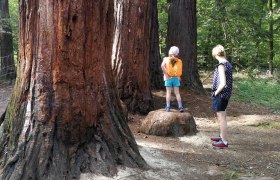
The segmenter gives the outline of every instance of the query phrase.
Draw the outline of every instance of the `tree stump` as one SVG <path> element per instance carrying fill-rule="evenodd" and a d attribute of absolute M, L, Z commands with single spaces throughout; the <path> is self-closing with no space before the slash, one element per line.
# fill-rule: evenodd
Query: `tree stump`
<path fill-rule="evenodd" d="M 169 111 L 171 112 L 165 112 L 167 111 L 160 109 L 162 110 L 151 111 L 144 120 L 140 128 L 140 132 L 151 135 L 164 136 L 174 136 L 176 137 L 186 135 L 192 135 L 196 133 L 197 132 L 196 125 L 195 121 L 193 117 L 190 113 L 186 111 L 182 113 L 179 113 L 181 112 L 174 110 Z"/>

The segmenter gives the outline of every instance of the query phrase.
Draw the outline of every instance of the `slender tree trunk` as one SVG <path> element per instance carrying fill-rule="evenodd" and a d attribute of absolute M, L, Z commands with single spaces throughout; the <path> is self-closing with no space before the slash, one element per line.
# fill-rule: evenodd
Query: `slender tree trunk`
<path fill-rule="evenodd" d="M 159 32 L 158 30 L 159 28 L 157 2 L 157 0 L 151 0 L 151 4 L 152 2 L 150 9 L 150 35 L 150 56 L 149 60 L 150 64 L 149 66 L 150 68 L 149 73 L 150 71 L 150 77 L 151 87 L 154 89 L 161 89 L 165 86 L 162 85 L 164 84 L 163 79 L 163 74 L 161 68 L 161 61 L 159 43 Z"/>
<path fill-rule="evenodd" d="M 146 1 L 122 0 L 115 0 L 115 16 L 116 22 L 114 37 L 112 61 L 112 67 L 118 90 L 121 100 L 127 105 L 128 111 L 135 113 L 138 112 L 142 114 L 148 113 L 153 108 L 149 74 L 149 53 L 150 49 L 149 38 L 150 33 L 148 11 L 150 4 L 150 0 Z"/>
<path fill-rule="evenodd" d="M 113 23 L 113 1 L 107 0 L 97 0 L 93 1 L 81 0 L 74 1 L 32 0 L 20 0 L 19 73 L 12 98 L 0 127 L 0 149 L 1 165 L 3 169 L 2 179 L 20 180 L 31 179 L 79 179 L 80 173 L 89 172 L 107 175 L 116 174 L 116 165 L 123 165 L 133 167 L 145 167 L 146 165 L 139 153 L 135 140 L 126 122 L 126 118 L 121 110 L 119 98 L 116 93 L 111 67 L 111 58 Z"/>
<path fill-rule="evenodd" d="M 257 40 L 256 38 L 256 46 L 255 44 L 256 53 L 255 60 L 257 60 L 251 63 L 255 66 L 256 66 L 256 62 L 260 62 L 261 47 L 260 46 L 262 39 L 258 38 Z M 262 9 L 259 13 L 258 28 L 257 33 L 258 31 L 257 35 L 260 36 L 261 36 L 263 23 L 263 19 L 265 12 L 263 8 Z"/>
<path fill-rule="evenodd" d="M 4 79 L 9 80 L 15 79 L 15 67 L 13 49 L 13 42 L 12 31 L 11 29 L 9 11 L 8 0 L 0 0 L 0 55 L 1 59 L 0 60 L 1 61 L 0 68 L 1 66 L 0 72 L 0 76 L 4 77 Z"/>
<path fill-rule="evenodd" d="M 269 0 L 269 50 L 270 48 L 269 53 L 269 69 L 270 75 L 273 75 L 273 67 L 274 51 L 274 39 L 273 22 L 273 7 L 272 0 Z"/>
<path fill-rule="evenodd" d="M 168 23 L 168 27 L 167 48 L 168 48 L 174 45 L 179 47 L 180 51 L 179 55 L 183 62 L 183 69 L 182 82 L 183 86 L 190 88 L 197 89 L 203 91 L 201 80 L 200 82 L 197 66 L 197 48 L 196 44 L 197 40 L 196 23 L 196 0 L 170 0 L 169 16 Z"/>

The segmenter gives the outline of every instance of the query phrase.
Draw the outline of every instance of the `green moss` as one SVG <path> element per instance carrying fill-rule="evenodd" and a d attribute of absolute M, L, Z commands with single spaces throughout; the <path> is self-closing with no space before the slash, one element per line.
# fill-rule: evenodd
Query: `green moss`
<path fill-rule="evenodd" d="M 226 175 L 225 179 L 232 180 L 237 180 L 240 176 L 240 174 L 233 170 L 228 169 L 228 170 L 225 171 L 225 177 Z"/>
<path fill-rule="evenodd" d="M 20 93 L 21 95 L 19 86 L 20 82 L 18 81 L 16 81 L 16 82 L 11 99 L 8 105 L 6 113 L 6 118 L 5 118 L 7 121 L 8 128 L 11 132 L 12 125 L 13 127 L 13 122 L 16 116 L 18 104 L 16 103 L 19 103 L 20 95 Z"/>

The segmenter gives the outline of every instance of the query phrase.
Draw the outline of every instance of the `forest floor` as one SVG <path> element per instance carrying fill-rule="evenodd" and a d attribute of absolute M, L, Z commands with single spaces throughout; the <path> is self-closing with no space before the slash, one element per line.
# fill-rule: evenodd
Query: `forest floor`
<path fill-rule="evenodd" d="M 140 125 L 145 116 L 134 115 L 130 115 L 129 121 L 129 125 L 139 146 L 140 152 L 143 157 L 152 168 L 147 172 L 142 172 L 129 177 L 117 178 L 118 179 L 172 179 L 176 180 L 203 179 L 242 179 L 246 180 L 253 179 L 260 179 L 264 180 L 275 179 L 280 179 L 280 116 L 274 115 L 267 109 L 263 107 L 234 101 L 230 101 L 228 108 L 229 147 L 226 149 L 213 149 L 210 137 L 219 135 L 219 125 L 211 108 L 211 98 L 207 95 L 203 95 L 181 89 L 181 95 L 186 108 L 194 117 L 197 125 L 198 133 L 192 136 L 186 136 L 177 138 L 173 137 L 163 137 L 146 135 L 139 132 Z M 162 109 L 165 105 L 165 91 L 154 91 L 155 109 Z M 173 106 L 176 107 L 175 98 Z"/>
<path fill-rule="evenodd" d="M 139 132 L 140 125 L 145 116 L 135 115 L 129 114 L 129 125 L 139 147 L 140 153 L 150 167 L 150 169 L 145 171 L 137 169 L 120 168 L 118 175 L 113 178 L 109 178 L 90 174 L 82 174 L 80 179 L 87 180 L 95 179 L 102 180 L 112 179 L 131 180 L 140 180 L 144 179 L 151 180 L 163 180 L 216 179 L 238 179 L 249 180 L 253 179 L 268 180 L 280 179 L 280 116 L 272 114 L 270 110 L 264 107 L 235 101 L 231 100 L 228 107 L 229 148 L 223 149 L 213 149 L 211 142 L 210 137 L 218 135 L 219 127 L 214 114 L 211 110 L 211 101 L 209 93 L 205 95 L 185 90 L 181 90 L 181 95 L 187 111 L 191 112 L 195 119 L 197 125 L 198 133 L 192 136 L 186 136 L 177 138 L 173 137 L 165 137 L 146 135 Z M 7 85 L 0 85 L 0 114 L 4 113 L 12 87 Z M 164 108 L 165 104 L 165 91 L 153 91 L 155 110 Z M 171 106 L 176 107 L 175 98 Z"/>

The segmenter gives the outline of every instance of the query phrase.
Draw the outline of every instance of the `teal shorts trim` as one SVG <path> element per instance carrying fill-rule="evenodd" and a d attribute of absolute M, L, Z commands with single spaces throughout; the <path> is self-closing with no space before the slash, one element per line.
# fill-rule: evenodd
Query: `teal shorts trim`
<path fill-rule="evenodd" d="M 178 77 L 173 77 L 167 80 L 165 80 L 165 86 L 168 87 L 180 87 L 180 81 Z"/>

